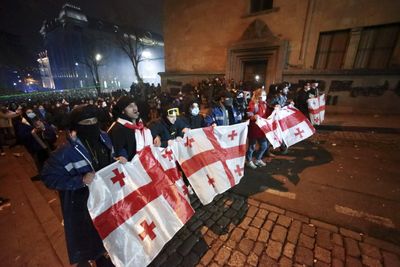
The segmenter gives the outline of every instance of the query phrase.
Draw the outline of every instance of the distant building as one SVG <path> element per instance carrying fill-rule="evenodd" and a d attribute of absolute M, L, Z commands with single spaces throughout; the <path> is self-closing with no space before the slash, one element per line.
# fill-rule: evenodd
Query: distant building
<path fill-rule="evenodd" d="M 328 104 L 337 106 L 344 110 L 351 111 L 360 108 L 374 110 L 400 110 L 399 106 L 400 96 L 400 1 L 386 0 L 244 0 L 164 0 L 164 29 L 166 72 L 161 74 L 163 88 L 179 83 L 183 84 L 219 75 L 255 84 L 268 86 L 274 82 L 289 81 L 296 86 L 301 86 L 305 80 L 317 79 L 328 93 Z"/>
<path fill-rule="evenodd" d="M 133 82 L 137 80 L 132 64 L 129 58 L 120 47 L 117 36 L 138 36 L 142 49 L 138 51 L 146 57 L 139 65 L 139 73 L 145 82 L 154 83 L 160 83 L 158 72 L 164 71 L 164 44 L 161 36 L 143 30 L 131 29 L 93 18 L 89 18 L 76 6 L 65 4 L 62 8 L 58 17 L 50 21 L 44 21 L 40 32 L 44 39 L 45 52 L 41 53 L 38 60 L 41 69 L 43 85 L 50 88 L 62 89 L 94 87 L 97 83 L 103 90 L 109 90 L 123 88 L 129 88 Z"/>

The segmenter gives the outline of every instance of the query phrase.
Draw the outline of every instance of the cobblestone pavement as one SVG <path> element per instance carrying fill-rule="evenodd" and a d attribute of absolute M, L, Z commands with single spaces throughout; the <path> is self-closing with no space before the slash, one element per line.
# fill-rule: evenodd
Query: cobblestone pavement
<path fill-rule="evenodd" d="M 400 266 L 400 247 L 393 244 L 342 228 L 273 206 L 240 196 L 230 192 L 218 196 L 210 205 L 202 206 L 198 199 L 192 198 L 192 205 L 197 210 L 193 217 L 165 247 L 150 266 L 296 266 L 387 266 L 396 267 Z"/>

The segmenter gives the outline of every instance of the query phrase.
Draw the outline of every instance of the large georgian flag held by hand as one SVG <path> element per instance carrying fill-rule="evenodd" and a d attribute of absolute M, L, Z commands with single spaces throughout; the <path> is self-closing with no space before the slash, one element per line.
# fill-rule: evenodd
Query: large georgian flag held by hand
<path fill-rule="evenodd" d="M 325 94 L 323 94 L 318 97 L 308 99 L 307 101 L 309 114 L 311 123 L 314 125 L 319 125 L 323 122 L 325 113 Z"/>
<path fill-rule="evenodd" d="M 239 183 L 244 174 L 244 167 L 246 148 L 246 142 L 248 127 L 248 122 L 228 126 L 207 127 L 188 131 L 182 139 L 175 141 L 172 148 L 182 168 L 182 169 L 203 205 L 210 203 L 216 195 L 224 192 Z"/>
<path fill-rule="evenodd" d="M 287 147 L 291 146 L 309 137 L 315 133 L 315 128 L 311 124 L 309 120 L 297 109 L 290 106 L 285 107 L 274 111 L 268 119 L 259 118 L 256 123 L 266 135 L 271 144 L 279 144 L 279 142 L 285 143 Z"/>
<path fill-rule="evenodd" d="M 190 218 L 194 212 L 187 198 L 178 184 L 183 184 L 177 170 L 171 149 L 160 150 L 152 146 L 147 146 L 129 162 L 123 165 L 117 162 L 110 165 L 97 172 L 94 181 L 89 185 L 90 193 L 88 203 L 88 208 L 94 224 L 115 266 L 146 266 L 153 260 L 163 247 Z"/>

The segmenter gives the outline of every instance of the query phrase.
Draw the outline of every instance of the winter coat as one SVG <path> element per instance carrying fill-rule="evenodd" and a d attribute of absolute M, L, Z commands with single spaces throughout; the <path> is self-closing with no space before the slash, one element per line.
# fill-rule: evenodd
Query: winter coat
<path fill-rule="evenodd" d="M 253 102 L 255 101 L 250 101 L 247 110 L 247 115 L 250 119 L 248 135 L 249 139 L 254 139 L 265 138 L 265 135 L 256 123 L 256 121 L 250 117 L 257 115 L 263 118 L 267 118 L 267 106 L 265 102 L 264 101 L 260 101 L 257 103 Z"/>
<path fill-rule="evenodd" d="M 219 126 L 223 125 L 224 119 L 224 112 L 223 108 L 219 105 L 215 105 L 211 110 L 210 114 L 206 116 L 205 120 L 206 126 L 210 126 L 215 123 L 215 124 Z M 240 123 L 242 119 L 242 117 L 240 113 L 236 108 L 232 106 L 231 108 L 227 108 L 229 116 L 229 125 Z"/>

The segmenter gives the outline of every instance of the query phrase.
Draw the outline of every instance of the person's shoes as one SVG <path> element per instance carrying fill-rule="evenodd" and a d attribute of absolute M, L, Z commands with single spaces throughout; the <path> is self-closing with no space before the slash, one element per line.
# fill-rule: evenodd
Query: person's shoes
<path fill-rule="evenodd" d="M 272 157 L 273 158 L 277 156 L 271 152 L 268 152 L 267 155 L 267 157 Z"/>
<path fill-rule="evenodd" d="M 40 175 L 35 175 L 37 176 L 34 176 L 30 178 L 32 182 L 33 181 L 41 181 L 41 179 Z"/>
<path fill-rule="evenodd" d="M 246 161 L 246 166 L 252 168 L 252 169 L 256 169 L 257 167 L 254 163 L 253 161 L 248 161 L 247 163 Z"/>
<path fill-rule="evenodd" d="M 23 156 L 23 153 L 14 153 L 12 154 L 16 157 L 20 157 Z"/>
<path fill-rule="evenodd" d="M 256 166 L 261 167 L 265 167 L 266 166 L 266 162 L 265 164 L 262 160 L 256 160 L 255 163 Z"/>
<path fill-rule="evenodd" d="M 1 152 L 0 155 L 1 156 L 5 156 L 7 154 L 5 152 Z"/>
<path fill-rule="evenodd" d="M 282 150 L 281 154 L 284 155 L 288 154 L 288 147 L 287 147 L 283 150 Z"/>
<path fill-rule="evenodd" d="M 9 199 L 0 197 L 0 210 L 1 210 L 5 207 L 7 207 L 11 205 L 11 204 Z"/>

